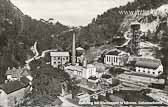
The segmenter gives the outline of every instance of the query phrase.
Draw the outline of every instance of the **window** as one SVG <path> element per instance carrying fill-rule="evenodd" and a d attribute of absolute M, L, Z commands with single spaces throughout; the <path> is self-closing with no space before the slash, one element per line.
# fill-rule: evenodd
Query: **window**
<path fill-rule="evenodd" d="M 162 72 L 160 71 L 157 73 L 160 74 Z"/>
<path fill-rule="evenodd" d="M 112 63 L 114 59 L 112 55 Z"/>
<path fill-rule="evenodd" d="M 53 57 L 53 58 L 55 61 L 57 57 Z"/>
<path fill-rule="evenodd" d="M 62 58 L 58 57 L 58 61 L 59 60 Z"/>
<path fill-rule="evenodd" d="M 118 57 L 116 57 L 116 62 L 118 62 Z"/>
<path fill-rule="evenodd" d="M 65 57 L 63 57 L 62 60 L 65 60 Z"/>

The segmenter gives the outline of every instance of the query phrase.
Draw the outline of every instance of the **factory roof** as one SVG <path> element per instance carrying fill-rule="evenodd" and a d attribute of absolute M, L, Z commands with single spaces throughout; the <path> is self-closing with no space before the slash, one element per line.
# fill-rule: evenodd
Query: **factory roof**
<path fill-rule="evenodd" d="M 160 61 L 155 59 L 141 58 L 141 59 L 136 61 L 135 66 L 140 67 L 153 69 L 157 69 L 161 64 L 161 62 Z"/>
<path fill-rule="evenodd" d="M 50 52 L 50 56 L 69 56 L 69 52 Z"/>

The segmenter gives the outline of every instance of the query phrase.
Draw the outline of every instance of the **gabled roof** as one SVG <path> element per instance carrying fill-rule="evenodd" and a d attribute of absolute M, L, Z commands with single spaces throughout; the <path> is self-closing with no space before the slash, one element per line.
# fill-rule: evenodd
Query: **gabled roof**
<path fill-rule="evenodd" d="M 161 64 L 162 63 L 158 60 L 154 59 L 140 58 L 142 59 L 137 60 L 135 64 L 135 66 L 140 67 L 152 69 L 157 69 Z"/>
<path fill-rule="evenodd" d="M 77 51 L 84 51 L 86 49 L 84 49 L 80 47 L 76 48 Z"/>
<path fill-rule="evenodd" d="M 108 55 L 119 55 L 120 53 L 121 52 L 114 50 L 116 51 L 111 51 L 106 54 Z"/>
<path fill-rule="evenodd" d="M 70 52 L 50 52 L 50 56 L 70 56 L 69 53 Z"/>
<path fill-rule="evenodd" d="M 0 84 L 0 89 L 1 89 L 7 94 L 9 94 L 16 91 L 26 87 L 28 86 L 28 82 L 27 84 L 28 81 L 24 78 L 21 78 L 20 82 L 19 80 L 12 81 L 1 85 Z"/>
<path fill-rule="evenodd" d="M 129 54 L 125 52 L 118 49 L 111 49 L 113 50 L 109 50 L 106 54 L 107 55 L 118 55 Z"/>

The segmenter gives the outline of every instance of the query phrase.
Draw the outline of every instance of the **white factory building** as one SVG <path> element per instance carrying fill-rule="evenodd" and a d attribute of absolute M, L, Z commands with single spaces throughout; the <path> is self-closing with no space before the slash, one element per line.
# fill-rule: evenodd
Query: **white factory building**
<path fill-rule="evenodd" d="M 162 74 L 163 72 L 163 65 L 162 65 L 160 60 L 156 59 L 144 58 L 138 58 L 136 62 L 135 63 L 135 72 L 149 75 L 157 77 L 158 76 Z"/>
<path fill-rule="evenodd" d="M 69 62 L 70 58 L 69 52 L 50 52 L 51 62 L 51 66 L 56 67 L 63 65 Z"/>
<path fill-rule="evenodd" d="M 87 79 L 92 76 L 96 76 L 97 75 L 96 71 L 96 67 L 95 66 L 91 64 L 87 64 L 87 66 L 86 67 L 78 66 L 69 66 L 65 67 L 65 71 L 67 72 L 72 76 L 79 77 Z"/>
<path fill-rule="evenodd" d="M 123 51 L 116 49 L 112 49 L 114 50 L 111 50 L 108 52 L 107 53 L 105 56 L 104 61 L 105 64 L 107 64 L 119 66 L 124 66 L 124 65 L 126 62 L 129 55 L 130 54 Z"/>

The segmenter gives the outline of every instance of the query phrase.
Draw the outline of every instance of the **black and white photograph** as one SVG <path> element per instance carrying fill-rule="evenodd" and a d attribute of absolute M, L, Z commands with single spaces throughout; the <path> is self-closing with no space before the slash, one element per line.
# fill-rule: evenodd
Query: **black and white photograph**
<path fill-rule="evenodd" d="M 0 0 L 0 107 L 168 107 L 168 0 Z"/>

